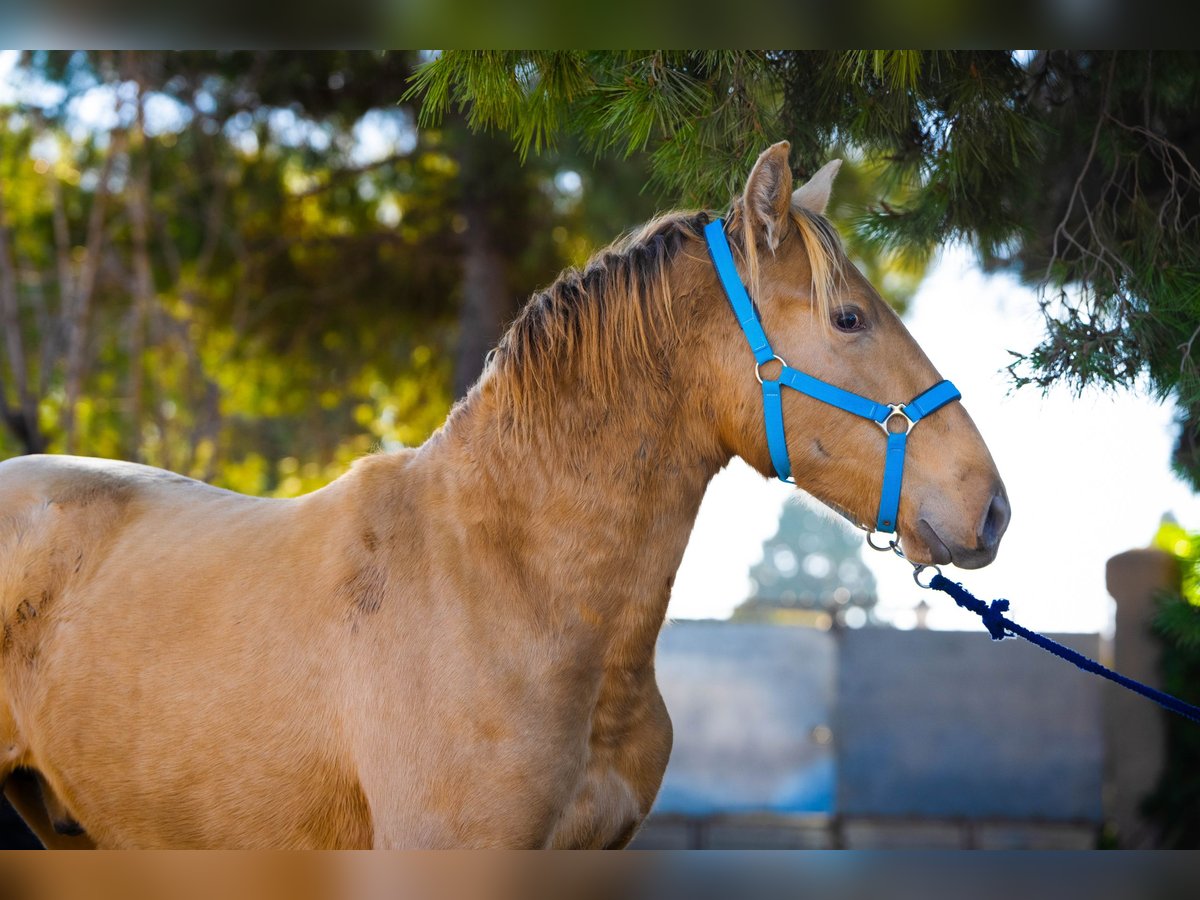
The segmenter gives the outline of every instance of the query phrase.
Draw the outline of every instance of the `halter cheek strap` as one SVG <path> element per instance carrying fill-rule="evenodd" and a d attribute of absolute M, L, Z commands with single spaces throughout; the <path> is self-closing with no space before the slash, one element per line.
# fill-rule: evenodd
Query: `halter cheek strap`
<path fill-rule="evenodd" d="M 881 404 L 792 368 L 773 351 L 751 299 L 739 277 L 725 234 L 723 220 L 717 219 L 705 226 L 705 236 L 709 253 L 723 288 L 756 360 L 755 374 L 762 386 L 765 429 L 772 464 L 779 480 L 794 484 L 786 441 L 782 405 L 782 388 L 787 387 L 830 405 L 879 424 L 887 438 L 881 498 L 875 528 L 881 532 L 891 533 L 896 530 L 908 433 L 921 419 L 961 396 L 952 383 L 944 380 L 905 404 Z M 779 361 L 782 369 L 774 378 L 763 378 L 762 365 L 773 360 Z M 901 428 L 892 431 L 893 418 L 900 420 Z"/>

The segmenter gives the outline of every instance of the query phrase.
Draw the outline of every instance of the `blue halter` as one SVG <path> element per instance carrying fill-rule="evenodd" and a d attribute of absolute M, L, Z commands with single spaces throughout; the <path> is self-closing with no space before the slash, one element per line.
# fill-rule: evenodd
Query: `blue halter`
<path fill-rule="evenodd" d="M 756 360 L 755 373 L 762 387 L 765 425 L 769 452 L 777 477 L 787 483 L 794 484 L 784 430 L 781 388 L 785 386 L 853 414 L 876 422 L 888 436 L 881 497 L 875 529 L 889 534 L 896 530 L 908 432 L 919 420 L 961 396 L 951 381 L 942 381 L 905 404 L 880 404 L 792 368 L 772 350 L 753 303 L 738 275 L 724 231 L 724 220 L 716 219 L 705 227 L 706 243 L 717 274 Z M 783 367 L 774 379 L 763 379 L 761 367 L 774 359 Z M 892 431 L 889 425 L 894 418 L 903 422 L 903 430 Z"/>

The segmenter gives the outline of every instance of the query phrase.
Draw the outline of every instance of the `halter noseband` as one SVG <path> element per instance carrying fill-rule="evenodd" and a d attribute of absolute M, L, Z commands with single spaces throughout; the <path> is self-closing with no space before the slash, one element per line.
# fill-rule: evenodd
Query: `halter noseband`
<path fill-rule="evenodd" d="M 876 422 L 888 436 L 881 497 L 875 529 L 885 533 L 895 532 L 896 528 L 908 432 L 921 419 L 962 395 L 950 381 L 942 381 L 905 404 L 881 404 L 835 386 L 791 367 L 772 350 L 754 305 L 737 272 L 724 230 L 724 220 L 716 219 L 704 228 L 709 253 L 723 288 L 756 360 L 755 373 L 762 387 L 765 426 L 770 457 L 778 479 L 794 485 L 784 431 L 781 388 L 785 386 L 845 411 Z M 774 379 L 764 379 L 761 371 L 763 364 L 777 360 L 783 367 Z M 904 422 L 904 430 L 892 431 L 888 425 L 896 417 Z"/>

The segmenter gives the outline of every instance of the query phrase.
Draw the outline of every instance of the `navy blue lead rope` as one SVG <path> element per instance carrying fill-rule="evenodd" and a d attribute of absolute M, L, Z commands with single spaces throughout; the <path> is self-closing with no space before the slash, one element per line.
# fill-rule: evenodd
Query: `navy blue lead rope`
<path fill-rule="evenodd" d="M 1011 634 L 1022 638 L 1073 664 L 1084 671 L 1101 676 L 1158 703 L 1163 707 L 1200 724 L 1200 708 L 1113 671 L 1081 654 L 1044 636 L 1014 623 L 1003 614 L 1008 611 L 1009 602 L 1003 599 L 995 600 L 988 604 L 972 595 L 961 584 L 953 582 L 939 573 L 930 580 L 929 587 L 950 595 L 959 606 L 979 615 L 993 640 L 999 640 Z"/>

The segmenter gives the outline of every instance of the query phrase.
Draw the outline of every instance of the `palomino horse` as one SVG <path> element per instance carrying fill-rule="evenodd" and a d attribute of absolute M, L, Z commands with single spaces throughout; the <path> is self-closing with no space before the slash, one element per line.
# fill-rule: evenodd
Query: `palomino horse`
<path fill-rule="evenodd" d="M 704 247 L 705 214 L 671 214 L 653 221 L 529 300 L 468 396 L 423 447 L 365 458 L 329 486 L 297 499 L 253 499 L 146 466 L 72 457 L 23 457 L 0 464 L 0 779 L 23 816 L 50 846 L 151 847 L 615 847 L 627 844 L 652 805 L 668 759 L 673 733 L 654 676 L 654 649 L 678 566 L 708 481 L 735 455 L 771 474 L 754 362 Z M 786 142 L 763 152 L 727 219 L 729 242 L 776 352 L 818 377 L 869 397 L 907 400 L 940 378 L 899 320 L 845 257 L 824 214 L 836 164 L 793 193 Z M 909 559 L 977 567 L 991 562 L 1008 517 L 1004 490 L 988 450 L 961 404 L 952 401 L 911 433 L 898 533 Z M 857 521 L 874 521 L 886 438 L 873 423 L 789 390 L 787 449 L 800 487 Z"/>

